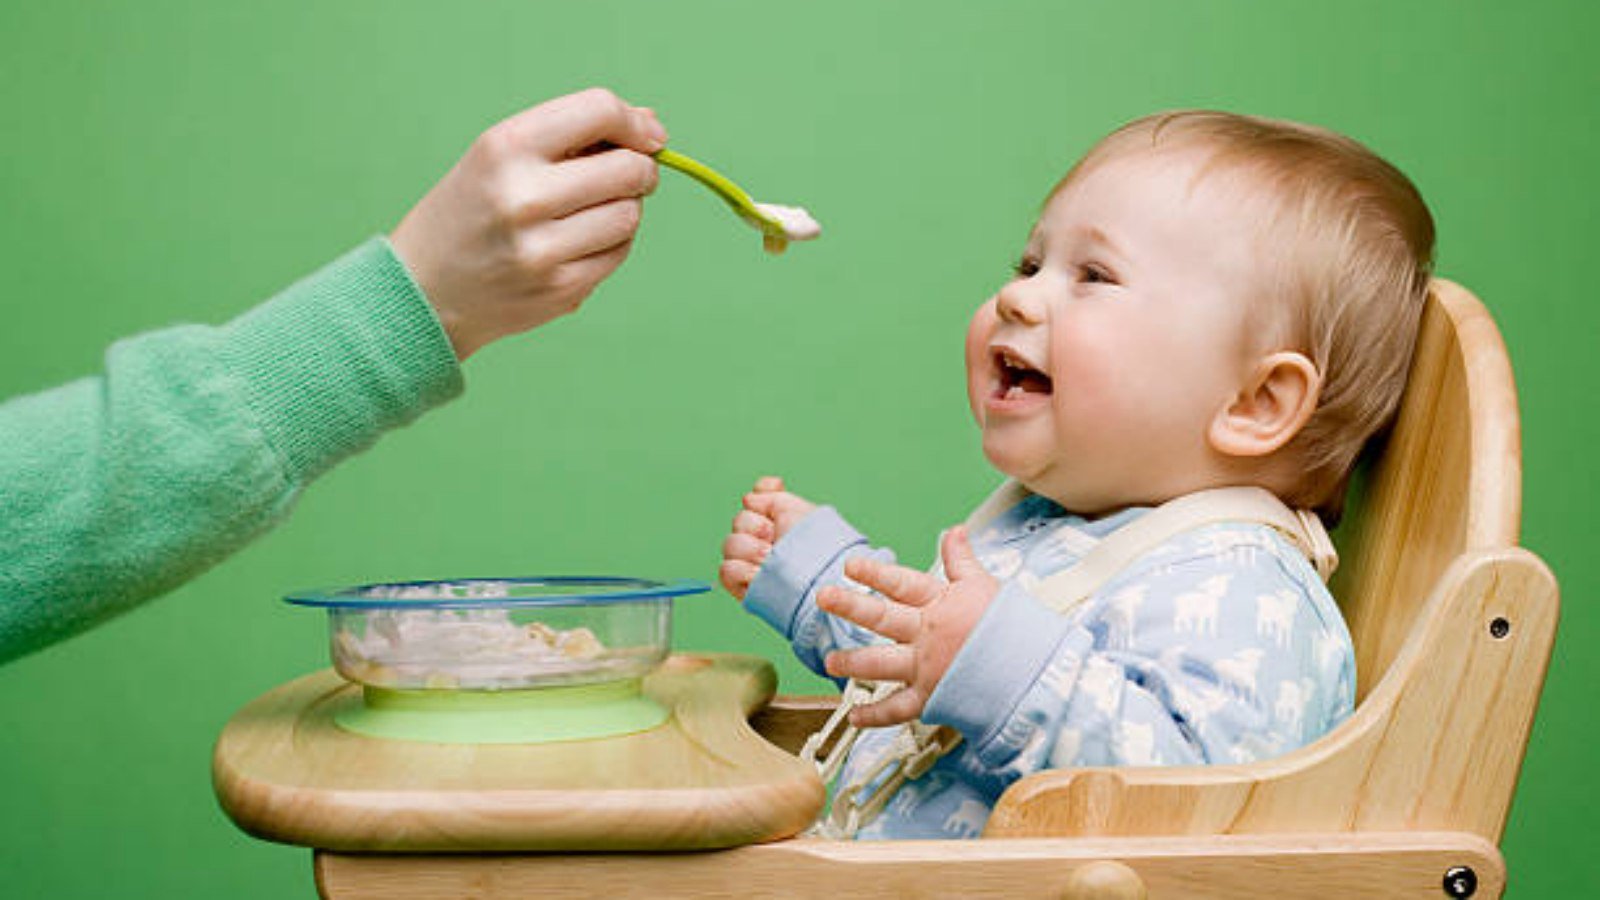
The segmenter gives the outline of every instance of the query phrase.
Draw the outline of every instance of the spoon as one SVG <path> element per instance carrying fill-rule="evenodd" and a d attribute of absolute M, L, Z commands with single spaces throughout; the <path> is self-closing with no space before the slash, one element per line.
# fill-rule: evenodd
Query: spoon
<path fill-rule="evenodd" d="M 820 236 L 821 226 L 802 208 L 760 203 L 755 201 L 735 183 L 709 167 L 685 155 L 663 148 L 654 155 L 659 163 L 687 175 L 710 189 L 722 199 L 744 220 L 762 233 L 764 250 L 772 254 L 783 253 L 790 241 L 808 240 Z"/>

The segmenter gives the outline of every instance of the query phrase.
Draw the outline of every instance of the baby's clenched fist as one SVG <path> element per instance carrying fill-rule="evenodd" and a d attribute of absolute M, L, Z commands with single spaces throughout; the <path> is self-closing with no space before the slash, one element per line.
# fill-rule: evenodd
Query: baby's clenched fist
<path fill-rule="evenodd" d="M 723 561 L 719 569 L 719 578 L 724 588 L 737 599 L 743 600 L 750 585 L 773 546 L 801 519 L 815 508 L 814 504 L 785 490 L 782 479 L 773 475 L 759 479 L 751 492 L 744 495 L 741 509 L 734 518 L 731 531 L 722 547 Z"/>

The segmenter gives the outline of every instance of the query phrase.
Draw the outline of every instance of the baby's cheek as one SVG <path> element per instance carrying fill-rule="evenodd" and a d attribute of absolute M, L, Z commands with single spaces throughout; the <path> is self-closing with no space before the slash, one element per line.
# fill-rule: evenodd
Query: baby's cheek
<path fill-rule="evenodd" d="M 981 410 L 984 396 L 988 388 L 988 361 L 987 346 L 998 322 L 995 310 L 995 300 L 991 299 L 978 309 L 970 322 L 965 343 L 965 355 L 969 404 L 975 419 L 982 424 Z"/>
<path fill-rule="evenodd" d="M 1109 379 L 1115 379 L 1114 363 L 1105 345 L 1084 328 L 1067 329 L 1058 327 L 1051 333 L 1050 374 L 1055 392 L 1058 396 L 1065 392 L 1080 394 L 1099 391 Z"/>
<path fill-rule="evenodd" d="M 1103 425 L 1110 423 L 1108 417 L 1114 417 L 1120 394 L 1125 387 L 1129 374 L 1127 366 L 1105 344 L 1089 339 L 1056 341 L 1052 349 L 1052 371 L 1053 401 L 1059 415 L 1066 417 L 1061 424 L 1071 427 L 1082 427 L 1084 418 Z"/>

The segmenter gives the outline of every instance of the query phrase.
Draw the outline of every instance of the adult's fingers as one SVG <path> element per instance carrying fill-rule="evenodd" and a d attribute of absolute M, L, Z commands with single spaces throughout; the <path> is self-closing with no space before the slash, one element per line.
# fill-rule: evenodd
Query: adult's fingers
<path fill-rule="evenodd" d="M 901 644 L 885 644 L 831 652 L 825 659 L 825 671 L 830 675 L 838 677 L 849 677 L 880 681 L 887 680 L 909 682 L 914 674 L 914 660 L 912 647 Z"/>
<path fill-rule="evenodd" d="M 568 284 L 584 286 L 589 290 L 609 275 L 624 262 L 632 247 L 632 240 L 626 240 L 608 249 L 562 264 L 563 276 Z"/>
<path fill-rule="evenodd" d="M 528 185 L 529 196 L 521 203 L 519 218 L 527 222 L 562 218 L 581 210 L 615 200 L 644 197 L 654 191 L 658 181 L 658 167 L 652 158 L 628 149 L 615 148 L 537 168 L 537 180 Z"/>
<path fill-rule="evenodd" d="M 648 154 L 665 147 L 667 135 L 653 111 L 629 105 L 610 91 L 602 88 L 594 88 L 545 102 L 509 118 L 500 125 L 524 149 L 551 161 L 562 159 L 599 143 L 608 142 Z"/>
<path fill-rule="evenodd" d="M 818 607 L 824 611 L 841 617 L 899 643 L 909 643 L 917 636 L 921 623 L 920 614 L 917 610 L 881 597 L 830 585 L 819 591 L 817 597 Z"/>
<path fill-rule="evenodd" d="M 525 258 L 556 264 L 579 260 L 631 241 L 636 233 L 643 214 L 642 203 L 639 199 L 620 199 L 584 209 L 557 220 L 543 223 L 526 231 L 521 239 L 526 242 Z"/>
<path fill-rule="evenodd" d="M 754 491 L 758 493 L 769 493 L 782 492 L 786 489 L 782 478 L 778 476 L 761 476 L 754 485 Z"/>
<path fill-rule="evenodd" d="M 847 577 L 876 590 L 902 603 L 917 607 L 924 606 L 938 597 L 944 588 L 944 583 L 929 575 L 900 566 L 881 562 L 865 557 L 855 557 L 846 562 L 844 571 Z"/>

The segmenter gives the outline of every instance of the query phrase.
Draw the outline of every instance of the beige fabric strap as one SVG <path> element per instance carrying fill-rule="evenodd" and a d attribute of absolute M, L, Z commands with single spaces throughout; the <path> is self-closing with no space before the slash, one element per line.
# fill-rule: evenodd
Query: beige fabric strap
<path fill-rule="evenodd" d="M 1043 580 L 1033 593 L 1052 608 L 1062 612 L 1082 602 L 1139 557 L 1178 534 L 1209 525 L 1230 522 L 1262 523 L 1280 532 L 1310 560 L 1324 582 L 1330 577 L 1338 562 L 1337 551 L 1316 513 L 1291 509 L 1264 488 L 1240 486 L 1206 490 L 1175 498 L 1104 538 L 1075 565 Z M 968 529 L 978 529 L 1028 495 L 1025 489 L 1010 480 L 993 493 L 968 519 Z"/>
<path fill-rule="evenodd" d="M 1008 479 L 992 492 L 968 517 L 965 523 L 970 533 L 975 533 L 981 528 L 1000 516 L 1004 512 L 1026 499 L 1031 493 L 1017 481 Z"/>

